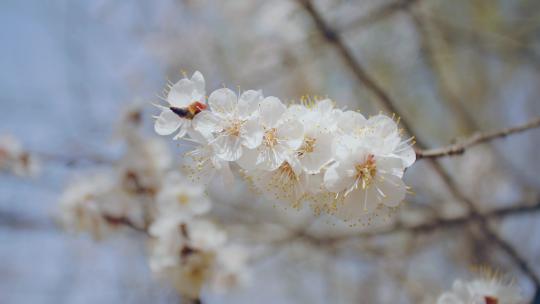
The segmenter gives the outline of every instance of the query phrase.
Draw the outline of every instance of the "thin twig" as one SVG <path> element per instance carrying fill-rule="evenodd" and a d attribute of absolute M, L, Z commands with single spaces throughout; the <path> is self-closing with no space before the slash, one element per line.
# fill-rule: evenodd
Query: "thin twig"
<path fill-rule="evenodd" d="M 128 218 L 124 216 L 119 217 L 105 214 L 102 214 L 103 218 L 112 226 L 123 226 L 131 229 L 141 233 L 148 234 L 148 228 L 146 227 L 140 227 L 134 223 Z"/>
<path fill-rule="evenodd" d="M 334 46 L 360 83 L 376 96 L 378 100 L 385 109 L 396 114 L 403 117 L 395 106 L 397 104 L 367 72 L 353 56 L 351 52 L 342 40 L 338 33 L 327 24 L 321 15 L 309 0 L 298 0 L 304 7 L 306 11 L 312 18 L 318 30 L 328 43 Z M 485 222 L 481 221 L 480 227 L 486 236 L 493 236 L 493 243 L 497 244 L 503 251 L 505 251 L 534 283 L 536 287 L 540 287 L 540 278 L 528 267 L 521 267 L 528 264 L 523 258 L 519 256 L 515 250 L 508 250 L 513 247 L 505 241 L 492 232 Z M 468 208 L 472 216 L 477 216 L 481 217 L 474 203 L 462 193 L 457 184 L 453 179 L 436 160 L 432 158 L 428 160 L 432 167 L 446 185 L 454 197 L 463 202 Z M 405 131 L 410 134 L 414 134 L 413 130 L 406 119 L 402 119 L 401 123 Z M 417 145 L 420 149 L 424 149 L 428 146 L 419 138 L 417 138 Z"/>
<path fill-rule="evenodd" d="M 491 141 L 497 139 L 506 137 L 513 134 L 522 132 L 540 127 L 540 118 L 535 118 L 526 123 L 520 125 L 486 133 L 477 133 L 462 141 L 455 144 L 444 147 L 433 149 L 416 151 L 417 159 L 428 158 L 436 158 L 457 155 L 463 154 L 467 149 L 473 146 Z"/>

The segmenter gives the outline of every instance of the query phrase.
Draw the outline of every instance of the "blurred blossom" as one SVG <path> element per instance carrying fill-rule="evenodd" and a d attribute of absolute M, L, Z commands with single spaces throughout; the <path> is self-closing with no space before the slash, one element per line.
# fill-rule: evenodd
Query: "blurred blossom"
<path fill-rule="evenodd" d="M 19 176 L 30 176 L 28 177 L 36 176 L 40 170 L 40 165 L 35 156 L 24 150 L 20 142 L 14 137 L 10 135 L 0 135 L 0 170 L 5 170 Z"/>

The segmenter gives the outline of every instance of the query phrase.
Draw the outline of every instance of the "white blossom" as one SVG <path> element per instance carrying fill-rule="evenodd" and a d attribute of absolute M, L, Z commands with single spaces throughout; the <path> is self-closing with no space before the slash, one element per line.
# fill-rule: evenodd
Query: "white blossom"
<path fill-rule="evenodd" d="M 174 138 L 176 139 L 184 137 L 191 129 L 192 125 L 192 119 L 201 111 L 206 109 L 205 96 L 205 81 L 203 76 L 198 70 L 189 78 L 183 78 L 170 87 L 169 91 L 165 99 L 168 104 L 167 106 L 159 106 L 162 111 L 156 118 L 154 127 L 156 132 L 161 135 L 169 135 L 177 131 L 179 132 Z"/>
<path fill-rule="evenodd" d="M 40 165 L 35 156 L 24 150 L 19 140 L 10 135 L 2 135 L 0 138 L 0 171 L 5 170 L 19 176 L 33 176 L 37 175 L 40 169 Z"/>
<path fill-rule="evenodd" d="M 437 304 L 524 304 L 525 301 L 521 294 L 520 290 L 517 286 L 510 284 L 506 284 L 494 278 L 489 279 L 483 278 L 470 281 L 457 280 L 453 283 L 452 290 L 444 293 L 440 295 L 437 301 Z"/>
<path fill-rule="evenodd" d="M 262 142 L 257 148 L 245 151 L 241 159 L 238 161 L 241 166 L 247 169 L 251 169 L 258 168 L 264 170 L 271 171 L 275 170 L 281 166 L 285 160 L 291 156 L 295 150 L 299 149 L 304 138 L 304 129 L 302 123 L 298 120 L 286 115 L 287 109 L 279 99 L 275 97 L 267 97 L 259 104 L 259 123 L 263 130 L 263 135 Z"/>
<path fill-rule="evenodd" d="M 240 246 L 230 245 L 222 248 L 217 252 L 216 261 L 213 271 L 214 272 L 211 285 L 215 291 L 224 292 L 230 290 L 235 287 L 245 285 L 249 282 L 251 275 L 248 265 L 248 248 Z"/>
<path fill-rule="evenodd" d="M 208 139 L 205 138 L 198 133 L 194 133 L 193 135 L 195 143 L 196 142 L 200 144 L 192 150 L 186 153 L 186 162 L 185 167 L 189 176 L 193 182 L 207 185 L 218 175 L 225 185 L 232 185 L 234 178 L 228 161 L 223 160 L 216 155 L 214 146 L 208 144 Z"/>
<path fill-rule="evenodd" d="M 257 147 L 261 144 L 263 136 L 263 130 L 258 121 L 258 108 L 259 102 L 262 97 L 260 92 L 254 91 L 246 91 L 238 98 L 236 94 L 230 89 L 224 88 L 214 91 L 209 97 L 209 101 L 210 111 L 205 111 L 198 114 L 194 120 L 194 125 L 195 129 L 205 136 L 210 139 L 210 143 L 213 147 L 217 156 L 226 161 L 236 161 L 241 157 L 244 149 L 252 149 Z"/>
<path fill-rule="evenodd" d="M 190 218 L 194 216 L 201 215 L 209 211 L 211 207 L 211 203 L 208 197 L 206 196 L 204 187 L 201 185 L 194 184 L 187 181 L 177 172 L 167 174 L 166 181 L 156 198 L 157 202 L 158 212 L 172 216 L 178 216 L 184 218 Z"/>
<path fill-rule="evenodd" d="M 109 229 L 107 221 L 103 213 L 101 205 L 103 204 L 102 198 L 114 188 L 114 182 L 110 175 L 106 172 L 97 173 L 80 177 L 68 185 L 61 197 L 59 205 L 60 207 L 58 218 L 63 227 L 68 230 L 76 232 L 88 232 L 97 239 L 101 239 Z"/>
<path fill-rule="evenodd" d="M 401 178 L 403 173 L 403 163 L 399 158 L 388 156 L 378 155 L 363 143 L 351 137 L 343 139 L 336 149 L 336 162 L 327 169 L 324 176 L 324 185 L 330 191 L 335 193 L 342 198 L 342 202 L 337 206 L 337 215 L 346 219 L 354 218 L 366 213 L 372 212 L 381 204 L 388 207 L 396 207 L 404 199 L 407 189 Z"/>
<path fill-rule="evenodd" d="M 319 173 L 321 169 L 333 159 L 333 143 L 335 134 L 333 132 L 337 124 L 339 113 L 333 109 L 333 102 L 328 99 L 317 102 L 309 107 L 301 105 L 295 105 L 290 108 L 291 115 L 295 116 L 303 124 L 304 130 L 304 137 L 301 145 L 292 156 L 292 160 L 299 162 L 301 167 L 308 173 L 313 174 Z"/>

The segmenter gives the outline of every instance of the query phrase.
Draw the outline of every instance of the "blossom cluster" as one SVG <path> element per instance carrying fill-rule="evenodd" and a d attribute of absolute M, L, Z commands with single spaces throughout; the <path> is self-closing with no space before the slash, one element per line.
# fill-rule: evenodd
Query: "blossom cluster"
<path fill-rule="evenodd" d="M 21 144 L 15 137 L 8 135 L 0 136 L 0 171 L 7 171 L 19 176 L 35 176 L 39 170 L 39 163 L 34 156 L 23 149 Z"/>
<path fill-rule="evenodd" d="M 330 99 L 318 100 L 286 105 L 278 97 L 264 97 L 261 91 L 249 90 L 237 94 L 228 88 L 219 88 L 206 97 L 204 76 L 196 71 L 191 78 L 185 77 L 170 87 L 166 97 L 167 106 L 160 105 L 161 113 L 156 117 L 155 130 L 159 135 L 169 135 L 175 133 L 175 139 L 184 139 L 197 143 L 197 147 L 187 154 L 193 161 L 191 165 L 193 175 L 198 182 L 206 182 L 218 174 L 229 181 L 233 163 L 240 167 L 244 176 L 259 190 L 273 199 L 289 202 L 291 206 L 299 208 L 303 202 L 309 202 L 316 212 L 324 211 L 346 220 L 356 220 L 381 208 L 396 208 L 406 195 L 407 187 L 402 180 L 405 169 L 414 163 L 415 157 L 411 138 L 403 140 L 397 123 L 391 117 L 381 114 L 366 118 L 360 112 L 338 109 Z"/>
<path fill-rule="evenodd" d="M 125 115 L 119 128 L 121 137 L 126 144 L 126 152 L 118 161 L 112 162 L 103 168 L 75 177 L 66 188 L 60 199 L 60 210 L 58 218 L 61 224 L 68 230 L 89 232 L 94 238 L 99 239 L 127 223 L 140 229 L 147 227 L 151 221 L 154 213 L 153 209 L 155 198 L 172 164 L 172 158 L 165 143 L 155 138 L 149 138 L 139 134 L 140 114 L 137 109 L 130 109 Z"/>
<path fill-rule="evenodd" d="M 169 279 L 182 295 L 195 299 L 199 298 L 201 289 L 204 283 L 208 283 L 217 290 L 225 290 L 244 283 L 248 276 L 246 261 L 247 255 L 243 247 L 227 244 L 227 234 L 212 222 L 203 217 L 210 211 L 211 203 L 204 192 L 204 187 L 190 183 L 177 173 L 170 173 L 165 184 L 157 197 L 157 218 L 150 228 L 149 233 L 154 239 L 150 261 L 152 270 Z"/>
<path fill-rule="evenodd" d="M 140 118 L 140 112 L 128 112 L 120 128 L 120 133 L 127 144 L 126 152 L 119 161 L 113 163 L 107 168 L 78 177 L 67 187 L 60 200 L 59 220 L 66 229 L 78 232 L 90 232 L 95 239 L 102 238 L 115 230 L 125 227 L 145 232 L 151 237 L 150 268 L 160 276 L 169 280 L 178 290 L 181 295 L 194 299 L 199 298 L 201 288 L 206 285 L 218 290 L 228 290 L 246 281 L 248 272 L 246 265 L 247 254 L 245 248 L 239 246 L 231 245 L 224 230 L 213 223 L 207 215 L 211 207 L 211 202 L 200 185 L 195 185 L 173 170 L 172 159 L 167 146 L 160 139 L 143 137 L 137 130 Z"/>

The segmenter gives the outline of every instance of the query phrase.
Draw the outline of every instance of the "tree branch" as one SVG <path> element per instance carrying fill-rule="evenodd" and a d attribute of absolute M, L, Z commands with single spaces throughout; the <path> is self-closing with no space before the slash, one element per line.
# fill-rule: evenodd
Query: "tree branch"
<path fill-rule="evenodd" d="M 416 155 L 417 159 L 430 158 L 435 158 L 451 156 L 463 154 L 470 147 L 497 139 L 506 137 L 510 135 L 522 132 L 540 127 L 540 118 L 535 118 L 523 124 L 495 131 L 483 133 L 479 132 L 464 140 L 455 144 L 444 147 L 433 149 L 416 151 Z"/>

